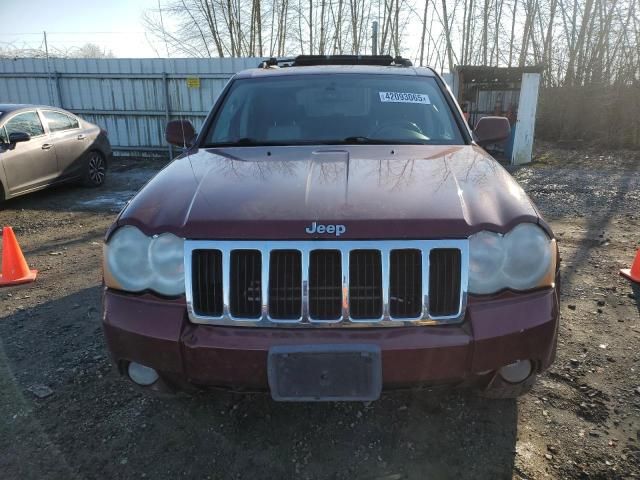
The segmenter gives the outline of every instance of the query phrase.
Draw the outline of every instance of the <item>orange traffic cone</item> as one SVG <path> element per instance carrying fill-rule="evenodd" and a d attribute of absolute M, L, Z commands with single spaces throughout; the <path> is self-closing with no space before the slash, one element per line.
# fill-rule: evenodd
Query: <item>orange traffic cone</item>
<path fill-rule="evenodd" d="M 620 274 L 624 277 L 636 283 L 640 283 L 640 248 L 637 252 L 634 262 L 632 264 L 631 269 L 621 269 Z"/>
<path fill-rule="evenodd" d="M 0 272 L 0 287 L 31 282 L 35 280 L 37 274 L 37 270 L 30 270 L 24 257 L 11 227 L 7 226 L 3 227 L 2 244 L 2 269 Z"/>

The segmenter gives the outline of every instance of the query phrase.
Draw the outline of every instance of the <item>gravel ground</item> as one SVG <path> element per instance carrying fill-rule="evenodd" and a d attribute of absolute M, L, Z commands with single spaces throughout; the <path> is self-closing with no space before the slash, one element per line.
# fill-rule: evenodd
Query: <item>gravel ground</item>
<path fill-rule="evenodd" d="M 640 242 L 640 152 L 601 152 L 561 149 L 546 144 L 538 148 L 536 164 L 511 170 L 552 225 L 560 241 L 562 260 L 562 318 L 557 361 L 528 395 L 516 401 L 488 400 L 457 392 L 392 393 L 371 404 L 284 404 L 272 402 L 267 395 L 208 394 L 193 396 L 155 396 L 134 388 L 112 370 L 103 342 L 100 324 L 100 267 L 102 235 L 122 205 L 159 167 L 149 164 L 127 169 L 116 167 L 102 191 L 60 187 L 7 202 L 0 214 L 0 223 L 13 225 L 31 266 L 40 270 L 38 280 L 32 285 L 0 289 L 0 478 L 333 478 L 340 479 L 505 478 L 640 478 L 640 294 L 618 275 L 618 268 L 628 267 Z"/>

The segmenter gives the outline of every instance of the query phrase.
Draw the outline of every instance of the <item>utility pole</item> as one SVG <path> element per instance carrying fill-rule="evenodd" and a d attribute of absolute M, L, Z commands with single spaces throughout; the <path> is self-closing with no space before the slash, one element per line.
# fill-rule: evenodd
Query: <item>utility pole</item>
<path fill-rule="evenodd" d="M 373 21 L 372 26 L 372 55 L 377 55 L 378 45 L 378 23 L 377 21 Z"/>
<path fill-rule="evenodd" d="M 167 58 L 171 58 L 170 57 L 167 40 L 166 35 L 165 27 L 164 26 L 162 13 L 161 0 L 158 0 L 158 8 L 160 19 L 160 21 L 163 37 L 164 42 L 167 56 Z"/>
<path fill-rule="evenodd" d="M 49 99 L 49 105 L 53 105 L 53 99 L 52 80 L 49 61 L 49 57 L 47 37 L 46 31 L 43 31 L 44 38 L 45 54 L 45 61 L 47 73 L 47 87 Z"/>

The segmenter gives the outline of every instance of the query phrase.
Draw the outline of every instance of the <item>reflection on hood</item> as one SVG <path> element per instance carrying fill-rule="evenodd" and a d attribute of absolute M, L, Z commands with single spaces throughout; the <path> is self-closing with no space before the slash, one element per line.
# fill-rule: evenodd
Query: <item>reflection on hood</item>
<path fill-rule="evenodd" d="M 191 238 L 306 238 L 302 226 L 314 221 L 346 223 L 350 226 L 344 238 L 406 238 L 463 237 L 481 229 L 505 231 L 519 221 L 538 221 L 537 213 L 525 193 L 506 171 L 480 148 L 471 146 L 410 146 L 275 147 L 207 149 L 176 160 L 159 173 L 132 201 L 121 216 L 120 222 L 137 225 L 148 233 L 168 231 Z"/>

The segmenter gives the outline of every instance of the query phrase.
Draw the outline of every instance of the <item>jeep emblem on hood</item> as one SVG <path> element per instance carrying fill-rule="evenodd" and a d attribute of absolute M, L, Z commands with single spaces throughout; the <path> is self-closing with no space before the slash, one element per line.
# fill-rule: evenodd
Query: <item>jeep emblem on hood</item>
<path fill-rule="evenodd" d="M 326 225 L 322 224 L 318 224 L 317 222 L 312 222 L 311 226 L 310 226 L 305 229 L 306 233 L 311 234 L 317 233 L 320 234 L 333 234 L 337 237 L 346 232 L 346 226 L 339 224 L 330 224 Z"/>

